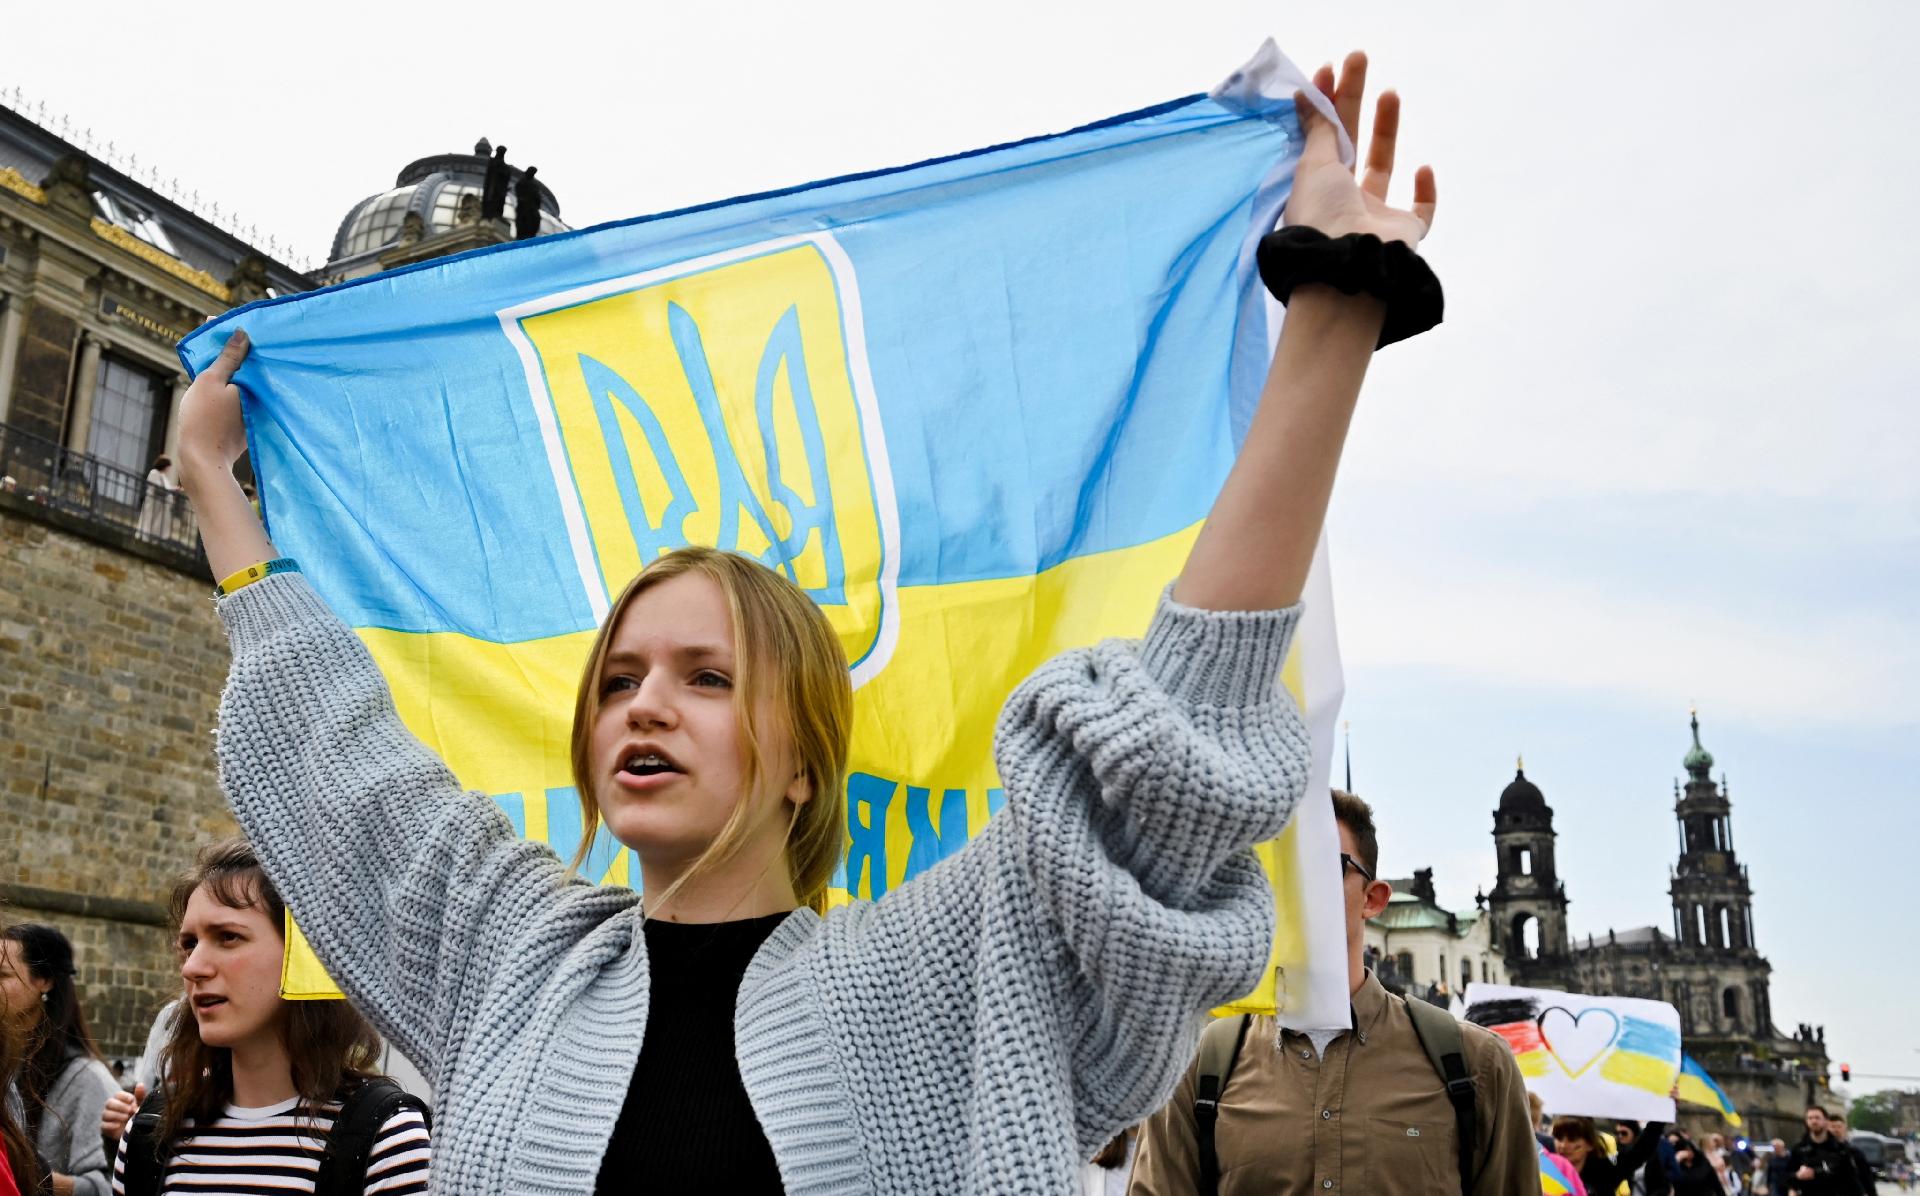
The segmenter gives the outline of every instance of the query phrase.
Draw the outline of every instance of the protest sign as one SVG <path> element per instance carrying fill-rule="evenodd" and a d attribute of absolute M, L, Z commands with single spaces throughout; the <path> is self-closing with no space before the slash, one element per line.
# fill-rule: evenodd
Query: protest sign
<path fill-rule="evenodd" d="M 1675 1106 L 1670 1094 L 1681 1069 L 1680 1023 L 1677 1010 L 1667 1003 L 1634 998 L 1608 997 L 1476 983 L 1465 993 L 1465 1019 L 1502 1037 L 1515 1054 L 1528 1090 L 1539 1094 L 1551 1113 L 1649 1121 L 1673 1121 Z"/>

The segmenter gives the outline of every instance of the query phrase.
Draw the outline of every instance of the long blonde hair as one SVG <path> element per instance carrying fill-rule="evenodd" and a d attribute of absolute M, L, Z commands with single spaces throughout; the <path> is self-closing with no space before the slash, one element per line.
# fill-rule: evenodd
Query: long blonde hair
<path fill-rule="evenodd" d="M 713 581 L 727 598 L 736 655 L 733 698 L 745 747 L 745 789 L 718 835 L 674 885 L 648 904 L 656 909 L 689 880 L 731 858 L 747 840 L 749 803 L 764 770 L 763 742 L 768 734 L 786 733 L 792 741 L 796 770 L 809 783 L 811 798 L 794 810 L 785 852 L 790 881 L 801 904 L 823 912 L 827 885 L 843 847 L 842 797 L 852 716 L 852 692 L 844 650 L 824 614 L 794 583 L 747 557 L 692 545 L 665 554 L 644 568 L 615 600 L 587 658 L 576 699 L 571 746 L 571 765 L 582 809 L 582 838 L 569 868 L 576 869 L 585 861 L 601 819 L 593 788 L 592 732 L 602 705 L 600 678 L 615 630 L 636 596 L 674 577 L 696 573 Z M 755 713 L 763 689 L 772 700 L 776 726 L 761 727 Z"/>

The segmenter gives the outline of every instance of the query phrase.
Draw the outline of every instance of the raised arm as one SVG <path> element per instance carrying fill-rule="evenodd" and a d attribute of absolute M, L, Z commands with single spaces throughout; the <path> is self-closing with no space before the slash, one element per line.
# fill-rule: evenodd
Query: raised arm
<path fill-rule="evenodd" d="M 245 450 L 246 440 L 239 391 L 232 378 L 251 348 L 245 330 L 235 330 L 213 362 L 195 380 L 181 400 L 179 446 L 181 483 L 195 512 L 214 579 L 224 579 L 250 565 L 273 559 L 277 554 L 261 522 L 234 475 L 233 466 Z"/>
<path fill-rule="evenodd" d="M 485 992 L 538 986 L 562 955 L 599 923 L 634 902 L 631 893 L 566 884 L 551 850 L 520 840 L 492 800 L 463 791 L 454 775 L 403 725 L 382 674 L 361 642 L 301 576 L 260 578 L 219 600 L 234 657 L 221 704 L 217 747 L 226 797 L 323 962 L 364 1013 L 413 1060 L 432 1068 L 436 1085 L 457 1059 L 466 1033 L 488 1023 L 478 1004 Z M 213 574 L 221 579 L 278 555 L 231 471 L 246 442 L 234 374 L 249 351 L 244 332 L 237 332 L 183 397 L 180 451 L 184 484 L 197 513 Z"/>
<path fill-rule="evenodd" d="M 1175 586 L 1175 598 L 1190 606 L 1218 610 L 1265 610 L 1292 605 L 1302 592 L 1324 519 L 1354 405 L 1385 318 L 1385 305 L 1369 295 L 1347 295 L 1327 285 L 1311 285 L 1294 291 L 1260 403 L 1243 447 Z M 1416 247 L 1431 225 L 1437 199 L 1432 168 L 1418 169 L 1411 210 L 1394 209 L 1386 203 L 1397 141 L 1399 98 L 1390 90 L 1379 97 L 1363 178 L 1340 163 L 1335 128 L 1301 97 L 1296 106 L 1307 136 L 1286 213 L 1286 224 L 1312 227 L 1331 237 L 1363 232 Z M 1322 67 L 1313 83 L 1329 96 L 1349 134 L 1357 133 L 1367 71 L 1366 55 L 1356 52 L 1346 58 L 1336 89 L 1332 67 Z"/>

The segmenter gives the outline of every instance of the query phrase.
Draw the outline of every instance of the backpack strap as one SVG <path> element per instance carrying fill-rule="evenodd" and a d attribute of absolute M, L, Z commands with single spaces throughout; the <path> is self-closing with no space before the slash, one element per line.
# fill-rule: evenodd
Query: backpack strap
<path fill-rule="evenodd" d="M 158 1191 L 164 1165 L 160 1156 L 160 1131 L 165 1113 L 165 1094 L 163 1089 L 151 1093 L 129 1121 L 125 1133 L 122 1187 L 126 1196 L 154 1196 Z"/>
<path fill-rule="evenodd" d="M 1443 1081 L 1447 1096 L 1455 1111 L 1457 1130 L 1458 1162 L 1462 1196 L 1468 1196 L 1472 1189 L 1475 1172 L 1473 1157 L 1477 1147 L 1477 1112 L 1475 1104 L 1475 1085 L 1464 1056 L 1464 1042 L 1460 1023 L 1447 1011 L 1418 998 L 1407 998 L 1405 1003 L 1411 1022 L 1431 1065 Z"/>
<path fill-rule="evenodd" d="M 1215 1020 L 1203 1029 L 1196 1060 L 1197 1074 L 1193 1111 L 1199 1167 L 1198 1196 L 1210 1196 L 1218 1190 L 1219 1169 L 1215 1135 L 1220 1099 L 1235 1064 L 1250 1023 L 1250 1015 L 1240 1015 Z"/>
<path fill-rule="evenodd" d="M 387 1077 L 373 1077 L 362 1082 L 345 1095 L 335 1119 L 315 1177 L 315 1196 L 360 1196 L 364 1192 L 366 1172 L 371 1159 L 374 1144 L 382 1126 L 401 1110 L 410 1108 L 420 1112 L 424 1121 L 430 1117 L 426 1105 Z"/>

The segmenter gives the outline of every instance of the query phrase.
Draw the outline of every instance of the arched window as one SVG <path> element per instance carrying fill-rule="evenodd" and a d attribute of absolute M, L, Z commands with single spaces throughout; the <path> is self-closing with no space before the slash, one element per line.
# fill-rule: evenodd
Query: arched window
<path fill-rule="evenodd" d="M 1522 875 L 1532 875 L 1532 851 L 1527 848 L 1520 848 L 1518 854 L 1518 872 Z"/>
<path fill-rule="evenodd" d="M 1462 993 L 1473 981 L 1473 974 L 1472 959 L 1462 958 L 1460 962 L 1460 986 Z"/>
<path fill-rule="evenodd" d="M 1696 904 L 1694 908 L 1694 917 L 1695 944 L 1702 946 L 1708 945 L 1708 928 L 1705 909 L 1703 904 Z"/>
<path fill-rule="evenodd" d="M 1719 912 L 1719 945 L 1723 948 L 1730 948 L 1736 945 L 1733 931 L 1731 911 L 1725 907 L 1720 907 Z"/>
<path fill-rule="evenodd" d="M 1403 952 L 1396 956 L 1397 970 L 1404 981 L 1411 983 L 1415 980 L 1412 952 Z"/>
<path fill-rule="evenodd" d="M 1723 991 L 1722 998 L 1723 1015 L 1736 1029 L 1741 1024 L 1741 1005 L 1740 992 L 1737 987 L 1729 987 Z"/>
<path fill-rule="evenodd" d="M 1541 930 L 1538 919 L 1532 915 L 1523 913 L 1517 916 L 1513 924 L 1512 941 L 1523 957 L 1530 960 L 1540 958 Z"/>

